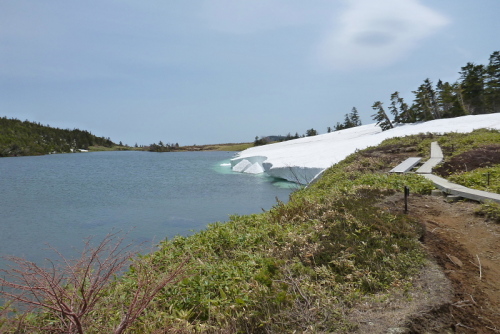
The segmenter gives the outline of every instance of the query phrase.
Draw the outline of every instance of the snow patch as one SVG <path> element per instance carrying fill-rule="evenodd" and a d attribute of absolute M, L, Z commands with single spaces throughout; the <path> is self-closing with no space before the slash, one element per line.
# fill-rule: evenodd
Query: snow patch
<path fill-rule="evenodd" d="M 301 138 L 284 142 L 249 148 L 237 154 L 231 161 L 233 171 L 256 174 L 264 172 L 271 176 L 303 184 L 309 183 L 316 178 L 327 168 L 339 162 L 357 150 L 380 144 L 385 139 L 428 132 L 435 133 L 459 132 L 466 133 L 481 128 L 490 128 L 500 130 L 500 113 L 495 114 L 475 115 L 410 124 L 404 124 L 383 132 L 378 125 L 371 124 L 310 137 Z"/>

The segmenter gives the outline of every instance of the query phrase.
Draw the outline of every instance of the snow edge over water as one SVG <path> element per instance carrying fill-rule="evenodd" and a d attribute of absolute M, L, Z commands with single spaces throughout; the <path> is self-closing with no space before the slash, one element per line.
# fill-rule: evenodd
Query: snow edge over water
<path fill-rule="evenodd" d="M 356 151 L 380 144 L 385 139 L 423 133 L 435 133 L 440 134 L 450 132 L 466 133 L 481 128 L 488 128 L 500 130 L 500 113 L 493 114 L 464 116 L 450 119 L 442 119 L 425 122 L 409 124 L 403 124 L 384 132 L 375 123 L 315 136 L 296 139 L 288 141 L 250 148 L 238 153 L 231 161 L 232 171 L 253 174 L 266 173 L 271 176 L 302 184 L 308 184 L 321 175 L 324 170 L 339 162 Z"/>

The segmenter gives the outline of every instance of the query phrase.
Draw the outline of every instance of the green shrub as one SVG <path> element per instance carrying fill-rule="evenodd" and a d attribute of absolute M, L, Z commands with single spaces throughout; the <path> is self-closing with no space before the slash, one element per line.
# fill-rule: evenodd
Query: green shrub
<path fill-rule="evenodd" d="M 476 214 L 483 216 L 497 223 L 500 223 L 500 203 L 490 202 L 486 202 L 488 203 L 484 203 L 477 209 Z"/>
<path fill-rule="evenodd" d="M 500 193 L 500 165 L 496 165 L 496 166 L 488 168 L 481 168 L 468 172 L 452 175 L 448 179 L 449 181 L 474 189 L 487 191 L 489 192 Z"/>

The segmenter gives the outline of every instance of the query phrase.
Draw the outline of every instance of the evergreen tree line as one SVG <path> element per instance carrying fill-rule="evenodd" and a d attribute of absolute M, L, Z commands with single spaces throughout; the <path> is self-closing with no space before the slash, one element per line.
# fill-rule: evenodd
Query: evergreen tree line
<path fill-rule="evenodd" d="M 148 151 L 153 152 L 169 152 L 174 151 L 179 149 L 180 147 L 178 143 L 172 144 L 165 144 L 160 140 L 158 144 L 154 143 L 149 145 L 147 149 Z"/>
<path fill-rule="evenodd" d="M 87 131 L 76 129 L 71 130 L 55 128 L 35 122 L 23 121 L 13 118 L 2 117 L 0 120 L 0 157 L 35 155 L 42 155 L 52 153 L 68 153 L 76 150 L 87 149 L 91 146 L 99 146 L 110 147 L 116 145 L 108 138 L 98 137 Z"/>
<path fill-rule="evenodd" d="M 350 113 L 346 114 L 345 114 L 343 123 L 337 122 L 336 126 L 334 128 L 335 131 L 341 130 L 358 126 L 362 125 L 362 123 L 359 114 L 356 107 L 353 107 Z M 331 126 L 326 129 L 328 133 L 332 132 Z"/>
<path fill-rule="evenodd" d="M 385 110 L 381 101 L 377 101 L 371 106 L 375 113 L 371 116 L 383 130 L 393 128 L 395 124 L 408 123 L 461 116 L 494 113 L 500 112 L 500 51 L 496 51 L 491 54 L 487 65 L 468 63 L 462 67 L 458 81 L 451 83 L 439 80 L 435 86 L 428 77 L 416 90 L 411 92 L 416 96 L 410 106 L 399 95 L 397 91 L 391 94 L 390 100 L 389 113 Z"/>
<path fill-rule="evenodd" d="M 299 135 L 297 131 L 294 136 L 290 134 L 292 133 L 289 133 L 285 136 L 279 135 L 262 137 L 256 136 L 254 142 L 254 146 L 259 146 L 269 144 L 269 143 L 280 142 L 306 137 L 313 136 L 317 135 L 319 133 L 313 128 L 307 130 L 305 134 L 301 135 Z"/>

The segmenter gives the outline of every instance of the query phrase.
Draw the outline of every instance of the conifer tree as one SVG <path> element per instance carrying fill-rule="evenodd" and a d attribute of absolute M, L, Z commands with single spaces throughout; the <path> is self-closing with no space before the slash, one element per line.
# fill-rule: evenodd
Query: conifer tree
<path fill-rule="evenodd" d="M 335 131 L 337 131 L 345 129 L 345 125 L 343 123 L 337 122 L 337 123 L 334 128 L 335 128 Z"/>
<path fill-rule="evenodd" d="M 306 136 L 314 136 L 318 134 L 316 130 L 312 128 L 306 131 Z"/>
<path fill-rule="evenodd" d="M 441 117 L 444 118 L 456 117 L 465 115 L 465 112 L 459 100 L 458 88 L 458 84 L 451 84 L 447 82 L 443 83 L 440 79 L 436 85 L 436 90 L 437 102 L 439 107 L 441 111 Z"/>
<path fill-rule="evenodd" d="M 424 80 L 424 86 L 426 91 L 429 104 L 429 106 L 433 119 L 437 119 L 441 118 L 441 112 L 438 105 L 436 95 L 436 93 L 433 87 L 432 83 L 429 78 L 428 78 Z"/>
<path fill-rule="evenodd" d="M 415 115 L 409 107 L 407 103 L 405 103 L 403 98 L 398 95 L 397 98 L 397 103 L 399 111 L 398 117 L 399 117 L 398 121 L 402 123 L 411 123 L 416 122 L 416 118 Z"/>
<path fill-rule="evenodd" d="M 424 121 L 436 119 L 440 118 L 440 112 L 438 106 L 436 97 L 436 93 L 432 87 L 432 83 L 429 78 L 425 79 L 423 84 L 421 84 L 417 90 L 412 92 L 415 94 L 415 98 L 411 108 L 415 114 L 417 121 L 425 120 Z"/>
<path fill-rule="evenodd" d="M 377 112 L 371 116 L 377 123 L 376 124 L 380 126 L 383 131 L 393 128 L 393 127 L 392 123 L 385 111 L 383 107 L 383 103 L 379 101 L 376 101 L 372 106 L 372 108 Z"/>
<path fill-rule="evenodd" d="M 389 108 L 389 110 L 394 117 L 394 122 L 397 123 L 401 123 L 400 111 L 398 107 L 399 103 L 399 92 L 397 91 L 392 94 L 390 100 L 391 100 L 391 104 Z"/>
<path fill-rule="evenodd" d="M 349 115 L 349 120 L 353 128 L 354 127 L 362 125 L 359 115 L 359 114 L 356 107 L 353 107 L 350 114 Z"/>
<path fill-rule="evenodd" d="M 345 114 L 344 119 L 344 129 L 353 127 L 354 126 L 351 121 L 350 116 L 349 114 Z"/>
<path fill-rule="evenodd" d="M 467 65 L 461 68 L 459 83 L 460 87 L 459 92 L 465 109 L 468 114 L 480 114 L 484 113 L 485 105 L 484 101 L 485 79 L 485 69 L 484 65 L 478 65 L 469 62 Z"/>
<path fill-rule="evenodd" d="M 486 104 L 487 112 L 493 113 L 500 112 L 500 51 L 496 51 L 491 54 L 489 59 L 489 63 L 486 70 L 485 93 L 485 100 Z"/>

